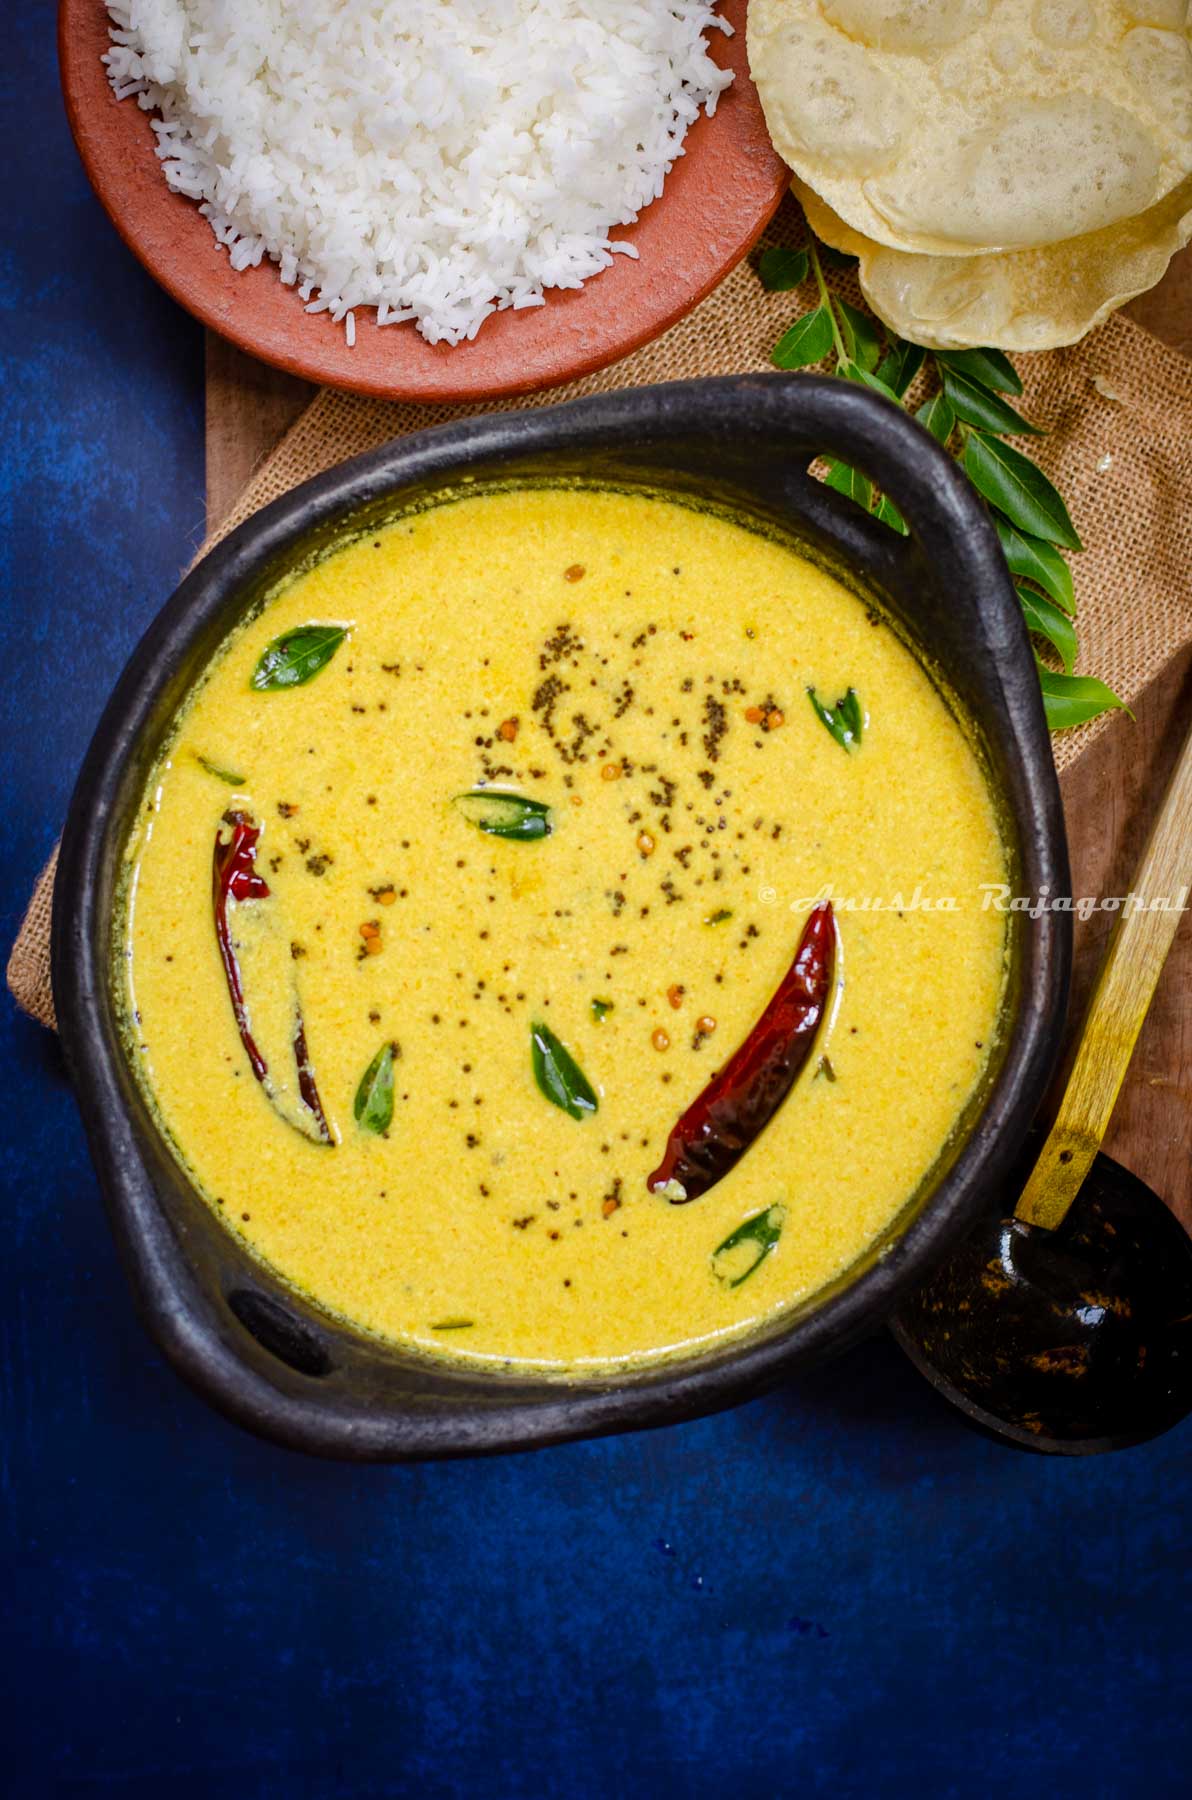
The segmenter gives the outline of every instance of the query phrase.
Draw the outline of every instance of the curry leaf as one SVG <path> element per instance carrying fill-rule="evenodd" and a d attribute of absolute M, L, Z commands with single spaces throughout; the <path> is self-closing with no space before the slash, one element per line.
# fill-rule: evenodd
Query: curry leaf
<path fill-rule="evenodd" d="M 197 761 L 204 770 L 217 779 L 233 787 L 243 787 L 247 779 L 243 775 L 229 770 L 215 763 L 199 753 L 195 753 Z"/>
<path fill-rule="evenodd" d="M 896 405 L 900 404 L 898 395 L 874 373 L 862 367 L 854 361 L 845 361 L 840 364 L 837 370 L 838 375 L 857 384 L 865 386 Z"/>
<path fill-rule="evenodd" d="M 383 1045 L 370 1062 L 358 1086 L 353 1107 L 354 1118 L 362 1130 L 378 1135 L 387 1131 L 392 1122 L 394 1106 L 394 1064 L 397 1052 L 396 1045 L 391 1042 Z"/>
<path fill-rule="evenodd" d="M 758 268 L 763 285 L 768 291 L 788 291 L 797 288 L 808 278 L 808 257 L 806 251 L 774 246 L 764 250 L 759 260 Z"/>
<path fill-rule="evenodd" d="M 933 353 L 938 363 L 967 377 L 970 381 L 995 392 L 1007 392 L 1019 397 L 1023 391 L 1022 383 L 1014 367 L 1003 353 L 993 349 L 979 348 L 969 350 Z"/>
<path fill-rule="evenodd" d="M 783 1229 L 784 1211 L 780 1206 L 770 1206 L 763 1211 L 746 1219 L 727 1236 L 712 1253 L 713 1272 L 731 1288 L 739 1287 L 750 1277 L 777 1246 Z M 752 1259 L 740 1274 L 734 1276 L 729 1272 L 735 1264 L 730 1262 L 724 1269 L 717 1267 L 718 1260 L 743 1246 L 752 1246 L 756 1252 Z"/>
<path fill-rule="evenodd" d="M 831 316 L 823 305 L 804 315 L 779 339 L 772 353 L 772 361 L 781 369 L 790 370 L 805 367 L 821 361 L 833 346 L 833 333 Z"/>
<path fill-rule="evenodd" d="M 994 522 L 1006 561 L 1013 575 L 1032 582 L 1044 590 L 1057 605 L 1070 615 L 1074 615 L 1076 609 L 1072 573 L 1061 553 L 1050 543 L 1022 532 L 1001 517 L 995 515 Z"/>
<path fill-rule="evenodd" d="M 872 486 L 866 477 L 857 470 L 839 461 L 833 460 L 827 464 L 827 472 L 824 477 L 825 485 L 853 500 L 867 510 L 871 507 L 873 493 Z"/>
<path fill-rule="evenodd" d="M 873 318 L 837 296 L 836 302 L 840 319 L 842 335 L 849 358 L 866 372 L 876 371 L 881 355 L 881 337 Z"/>
<path fill-rule="evenodd" d="M 1005 514 L 1008 519 L 1026 533 L 1076 551 L 1083 548 L 1062 498 L 1039 467 L 1016 449 L 975 429 L 967 434 L 963 456 L 964 468 L 983 497 Z"/>
<path fill-rule="evenodd" d="M 286 633 L 274 640 L 261 655 L 251 679 L 251 687 L 258 691 L 294 688 L 306 684 L 329 663 L 346 636 L 347 628 L 341 625 L 312 623 Z"/>
<path fill-rule="evenodd" d="M 597 1095 L 573 1057 L 549 1027 L 539 1021 L 531 1024 L 531 1056 L 533 1073 L 539 1089 L 548 1100 L 577 1120 L 582 1120 L 596 1113 L 598 1106 Z"/>
<path fill-rule="evenodd" d="M 908 528 L 899 510 L 891 499 L 882 494 L 875 509 L 875 516 L 882 522 L 891 527 L 902 535 L 908 535 Z"/>
<path fill-rule="evenodd" d="M 955 428 L 956 420 L 951 405 L 942 392 L 933 396 L 916 410 L 915 417 L 941 445 L 946 447 Z"/>
<path fill-rule="evenodd" d="M 1021 584 L 1015 585 L 1029 629 L 1049 641 L 1060 656 L 1066 674 L 1072 675 L 1077 649 L 1076 631 L 1070 616 L 1057 606 L 1048 598 Z"/>
<path fill-rule="evenodd" d="M 1109 710 L 1120 709 L 1133 716 L 1128 707 L 1105 683 L 1093 677 L 1059 674 L 1040 666 L 1039 674 L 1048 726 L 1052 730 L 1064 729 L 1082 724 Z"/>
<path fill-rule="evenodd" d="M 924 348 L 894 337 L 876 371 L 877 377 L 901 398 L 909 389 L 925 358 Z"/>
<path fill-rule="evenodd" d="M 593 1019 L 596 1023 L 603 1023 L 608 1014 L 614 1010 L 614 1004 L 611 1000 L 600 997 L 595 997 L 591 1000 L 590 1008 Z"/>
<path fill-rule="evenodd" d="M 1004 400 L 945 364 L 941 371 L 944 391 L 957 417 L 975 427 L 994 433 L 1016 435 L 1043 435 L 1040 428 L 1028 421 Z"/>
<path fill-rule="evenodd" d="M 526 842 L 540 840 L 550 835 L 553 829 L 549 805 L 532 798 L 498 790 L 479 789 L 455 796 L 454 803 L 467 821 L 483 832 L 507 839 Z"/>

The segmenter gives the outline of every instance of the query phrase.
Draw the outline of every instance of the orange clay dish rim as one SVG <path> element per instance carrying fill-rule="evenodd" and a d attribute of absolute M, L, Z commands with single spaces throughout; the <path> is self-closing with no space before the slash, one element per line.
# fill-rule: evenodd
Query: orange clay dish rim
<path fill-rule="evenodd" d="M 550 290 L 542 307 L 491 314 L 472 343 L 429 345 L 411 322 L 378 328 L 373 308 L 357 309 L 355 348 L 327 313 L 307 314 L 295 289 L 283 285 L 272 262 L 237 273 L 194 202 L 169 190 L 155 154 L 151 117 L 131 98 L 117 102 L 100 58 L 108 46 L 109 18 L 102 0 L 60 0 L 58 27 L 61 80 L 67 116 L 87 177 L 122 239 L 152 276 L 203 324 L 254 356 L 310 382 L 391 400 L 439 403 L 486 401 L 547 388 L 594 372 L 642 347 L 690 312 L 752 248 L 785 194 L 790 174 L 770 143 L 756 90 L 748 74 L 745 40 L 746 0 L 723 0 L 721 14 L 735 35 L 711 34 L 710 52 L 735 78 L 710 118 L 700 112 L 659 198 L 616 235 L 639 250 L 638 259 L 623 255 L 577 290 Z"/>

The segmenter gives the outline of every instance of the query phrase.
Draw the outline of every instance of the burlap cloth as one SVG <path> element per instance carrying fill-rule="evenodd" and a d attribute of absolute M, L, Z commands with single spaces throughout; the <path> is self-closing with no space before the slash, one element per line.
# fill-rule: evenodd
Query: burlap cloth
<path fill-rule="evenodd" d="M 1028 447 L 1066 498 L 1086 550 L 1075 559 L 1081 672 L 1096 673 L 1129 702 L 1192 637 L 1192 364 L 1119 314 L 1076 347 L 1016 359 L 1026 389 L 1022 410 L 1049 433 Z M 787 325 L 814 300 L 811 292 L 768 294 L 748 260 L 690 315 L 657 341 L 609 369 L 560 388 L 505 402 L 453 407 L 391 403 L 325 390 L 314 400 L 259 468 L 204 550 L 263 506 L 329 466 L 411 431 L 480 412 L 546 405 L 581 395 L 690 377 L 771 370 L 770 350 Z M 8 965 L 8 984 L 19 1006 L 48 1027 L 55 1024 L 48 956 L 55 853 L 38 882 Z M 1053 737 L 1057 767 L 1067 768 L 1110 721 L 1103 719 Z M 797 210 L 787 204 L 766 241 L 790 242 L 801 230 Z M 850 275 L 837 280 L 842 292 L 859 299 Z"/>

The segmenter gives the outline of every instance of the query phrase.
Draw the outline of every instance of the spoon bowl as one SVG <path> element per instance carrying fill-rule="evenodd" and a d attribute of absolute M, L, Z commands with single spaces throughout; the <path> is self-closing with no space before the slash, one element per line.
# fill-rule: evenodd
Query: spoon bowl
<path fill-rule="evenodd" d="M 1060 1226 L 1049 1230 L 1012 1215 L 1017 1189 L 1002 1194 L 998 1213 L 983 1221 L 897 1314 L 892 1328 L 899 1345 L 933 1385 L 978 1427 L 1027 1449 L 1071 1456 L 1125 1448 L 1163 1433 L 1192 1411 L 1192 1240 L 1159 1197 L 1140 1179 L 1103 1153 L 1098 1155 Z"/>
<path fill-rule="evenodd" d="M 894 1318 L 895 1339 L 928 1380 L 973 1422 L 995 1436 L 1034 1450 L 1073 1455 L 1120 1449 L 1164 1433 L 1192 1410 L 1192 1239 L 1149 1186 L 1099 1150 L 1185 904 L 1192 870 L 1192 729 L 1187 735 L 1093 993 L 1056 1115 L 1040 1151 L 992 1196 L 994 1209 Z"/>

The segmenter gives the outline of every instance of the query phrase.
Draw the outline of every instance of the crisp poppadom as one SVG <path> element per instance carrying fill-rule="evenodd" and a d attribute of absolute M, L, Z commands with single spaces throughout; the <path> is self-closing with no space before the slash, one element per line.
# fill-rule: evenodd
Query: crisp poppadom
<path fill-rule="evenodd" d="M 1188 179 L 1147 213 L 1101 231 L 1043 248 L 966 257 L 942 257 L 901 252 L 873 242 L 847 225 L 811 190 L 796 180 L 793 185 L 813 232 L 827 244 L 859 259 L 858 278 L 867 302 L 890 329 L 928 348 L 946 350 L 990 345 L 1012 351 L 1036 351 L 1074 343 L 1126 301 L 1158 283 L 1172 256 L 1192 239 L 1192 179 Z"/>
<path fill-rule="evenodd" d="M 752 0 L 747 20 L 750 63 L 777 150 L 849 226 L 890 249 L 956 257 L 1032 248 L 1101 232 L 1152 209 L 1192 173 L 1192 14 L 1186 0 Z"/>

